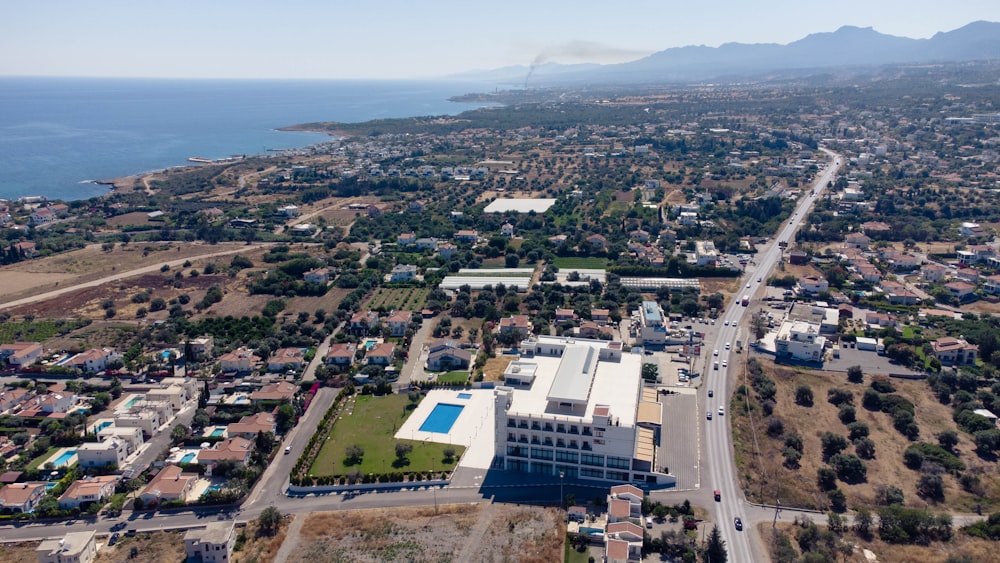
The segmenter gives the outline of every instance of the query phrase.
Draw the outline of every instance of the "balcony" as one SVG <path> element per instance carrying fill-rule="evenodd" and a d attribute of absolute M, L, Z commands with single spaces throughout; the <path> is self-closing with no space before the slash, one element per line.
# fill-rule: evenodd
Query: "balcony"
<path fill-rule="evenodd" d="M 518 424 L 518 428 L 522 429 L 526 429 L 528 428 L 528 424 L 526 422 L 522 421 Z"/>
<path fill-rule="evenodd" d="M 517 441 L 516 436 L 512 435 L 508 435 L 507 440 L 509 442 L 516 443 Z"/>
<path fill-rule="evenodd" d="M 553 443 L 551 439 L 547 438 L 546 437 L 543 441 L 543 445 L 548 446 L 553 446 Z"/>
<path fill-rule="evenodd" d="M 566 433 L 566 430 L 564 426 L 560 425 L 559 425 L 556 430 L 556 432 L 562 433 Z"/>
<path fill-rule="evenodd" d="M 522 443 L 526 444 L 528 443 L 528 439 L 526 437 L 522 437 L 518 439 L 518 443 Z"/>
<path fill-rule="evenodd" d="M 541 443 L 539 439 L 537 438 L 532 438 L 530 443 L 533 445 L 541 445 Z"/>
<path fill-rule="evenodd" d="M 508 419 L 507 423 L 507 427 L 510 428 L 516 428 L 516 423 L 514 420 Z"/>
<path fill-rule="evenodd" d="M 591 431 L 588 429 L 584 429 L 582 433 L 582 435 L 587 436 L 591 436 L 593 435 Z"/>
<path fill-rule="evenodd" d="M 571 428 L 569 431 L 570 434 L 579 434 L 579 430 L 575 428 Z"/>
<path fill-rule="evenodd" d="M 533 422 L 531 426 L 531 429 L 535 431 L 539 431 L 541 430 L 541 426 L 537 422 Z"/>
<path fill-rule="evenodd" d="M 547 424 L 544 425 L 544 429 L 545 431 L 550 432 L 554 431 L 554 428 L 552 424 L 547 423 Z"/>
<path fill-rule="evenodd" d="M 582 450 L 589 451 L 593 450 L 589 443 L 584 443 L 582 447 Z"/>

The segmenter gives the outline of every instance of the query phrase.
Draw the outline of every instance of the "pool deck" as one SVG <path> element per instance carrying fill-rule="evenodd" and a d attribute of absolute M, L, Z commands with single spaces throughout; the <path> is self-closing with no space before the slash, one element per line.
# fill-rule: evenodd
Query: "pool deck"
<path fill-rule="evenodd" d="M 493 390 L 448 390 L 436 389 L 429 392 L 395 435 L 396 439 L 434 442 L 448 444 L 465 445 L 467 449 L 459 463 L 459 467 L 488 469 L 494 457 L 494 435 Z M 420 427 L 439 402 L 465 406 L 447 434 L 421 431 Z M 471 394 L 469 399 L 458 399 L 458 392 Z"/>

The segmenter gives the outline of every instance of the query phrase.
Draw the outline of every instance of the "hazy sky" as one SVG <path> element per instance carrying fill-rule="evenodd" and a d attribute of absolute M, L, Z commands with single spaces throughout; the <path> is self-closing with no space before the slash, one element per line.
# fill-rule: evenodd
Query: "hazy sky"
<path fill-rule="evenodd" d="M 621 62 L 671 47 L 690 45 L 716 46 L 724 42 L 788 43 L 811 33 L 833 31 L 843 25 L 869 26 L 883 33 L 922 39 L 979 20 L 1000 21 L 1000 0 L 840 0 L 833 2 L 806 2 L 799 0 L 572 0 L 508 0 L 488 3 L 470 0 L 3 0 L 0 4 L 0 75 L 124 76 L 250 78 L 415 78 L 551 60 L 559 62 Z"/>

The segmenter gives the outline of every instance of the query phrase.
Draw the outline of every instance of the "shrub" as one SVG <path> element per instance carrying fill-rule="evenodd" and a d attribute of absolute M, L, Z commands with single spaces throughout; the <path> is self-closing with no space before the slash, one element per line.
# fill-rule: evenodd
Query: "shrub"
<path fill-rule="evenodd" d="M 839 412 L 838 416 L 842 423 L 846 424 L 850 424 L 856 421 L 856 410 L 853 406 L 848 404 L 845 404 L 840 406 Z"/>
<path fill-rule="evenodd" d="M 849 432 L 848 439 L 852 441 L 852 442 L 860 438 L 865 438 L 869 436 L 869 429 L 866 423 L 858 421 L 847 424 Z"/>
<path fill-rule="evenodd" d="M 867 468 L 863 461 L 854 455 L 839 453 L 830 458 L 829 463 L 837 473 L 839 479 L 847 483 L 859 483 L 866 481 Z"/>
<path fill-rule="evenodd" d="M 965 464 L 953 454 L 938 445 L 922 442 L 918 442 L 910 445 L 904 453 L 904 461 L 909 453 L 912 458 L 911 452 L 918 452 L 921 460 L 921 465 L 925 461 L 932 461 L 940 465 L 949 471 L 955 473 L 965 469 Z"/>
<path fill-rule="evenodd" d="M 942 476 L 935 474 L 922 474 L 918 480 L 916 488 L 919 496 L 923 498 L 939 502 L 944 501 L 944 486 Z"/>
<path fill-rule="evenodd" d="M 814 397 L 813 392 L 810 386 L 804 384 L 797 387 L 795 397 L 796 404 L 806 407 L 811 407 L 814 403 Z"/>
<path fill-rule="evenodd" d="M 864 437 L 853 441 L 857 455 L 863 459 L 875 459 L 875 443 L 870 438 Z"/>
<path fill-rule="evenodd" d="M 770 437 L 775 438 L 781 436 L 784 432 L 784 426 L 782 421 L 778 418 L 771 418 L 768 423 L 766 432 Z"/>
<path fill-rule="evenodd" d="M 847 439 L 840 435 L 827 431 L 822 435 L 821 440 L 824 461 L 826 460 L 847 448 L 848 444 Z"/>
<path fill-rule="evenodd" d="M 842 389 L 829 389 L 827 396 L 828 402 L 838 407 L 843 404 L 853 404 L 853 393 L 850 391 Z"/>

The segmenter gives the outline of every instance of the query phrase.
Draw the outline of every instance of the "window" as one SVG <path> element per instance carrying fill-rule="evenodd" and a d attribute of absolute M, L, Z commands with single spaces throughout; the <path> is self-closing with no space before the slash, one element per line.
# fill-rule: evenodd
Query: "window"
<path fill-rule="evenodd" d="M 556 432 L 564 433 L 566 432 L 565 425 L 563 424 L 559 424 L 558 423 Z"/>
<path fill-rule="evenodd" d="M 565 442 L 562 438 L 556 440 L 556 447 L 558 447 L 562 448 L 566 447 Z"/>
<path fill-rule="evenodd" d="M 531 457 L 534 459 L 553 460 L 553 454 L 552 450 L 541 448 L 531 448 Z"/>
<path fill-rule="evenodd" d="M 604 466 L 604 456 L 596 454 L 589 454 L 583 453 L 580 458 L 583 465 L 600 466 Z"/>
<path fill-rule="evenodd" d="M 610 480 L 614 480 L 626 482 L 629 481 L 629 474 L 626 470 L 626 472 L 614 471 L 610 470 L 606 472 L 606 478 Z"/>
<path fill-rule="evenodd" d="M 548 423 L 548 422 L 544 424 L 544 430 L 548 432 L 552 432 L 553 431 L 553 427 L 552 423 Z"/>
<path fill-rule="evenodd" d="M 557 450 L 555 454 L 555 459 L 560 462 L 579 463 L 579 456 L 576 452 L 561 451 Z"/>
<path fill-rule="evenodd" d="M 582 431 L 583 435 L 591 435 L 591 428 L 587 426 L 584 426 Z"/>
<path fill-rule="evenodd" d="M 612 456 L 607 456 L 607 467 L 611 468 L 622 469 L 630 469 L 631 466 L 631 462 L 629 458 L 616 457 Z"/>
<path fill-rule="evenodd" d="M 571 425 L 570 428 L 569 432 L 574 434 L 578 434 L 579 432 L 578 427 L 575 425 Z"/>
<path fill-rule="evenodd" d="M 585 468 L 580 468 L 579 472 L 581 477 L 586 477 L 604 479 L 604 471 L 600 469 L 594 469 L 583 467 Z"/>
<path fill-rule="evenodd" d="M 508 435 L 507 440 L 511 442 L 516 442 L 516 435 L 513 433 L 508 433 Z"/>
<path fill-rule="evenodd" d="M 522 457 L 528 457 L 528 452 L 527 448 L 522 447 L 518 446 L 508 446 L 507 451 L 507 456 Z"/>
<path fill-rule="evenodd" d="M 569 448 L 576 449 L 579 447 L 576 440 L 570 440 Z"/>

